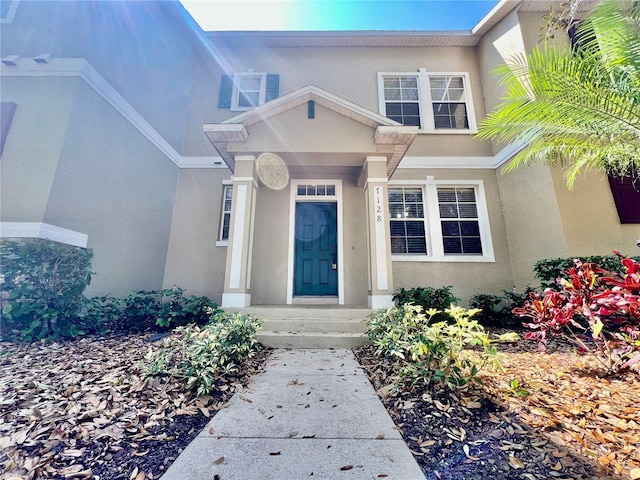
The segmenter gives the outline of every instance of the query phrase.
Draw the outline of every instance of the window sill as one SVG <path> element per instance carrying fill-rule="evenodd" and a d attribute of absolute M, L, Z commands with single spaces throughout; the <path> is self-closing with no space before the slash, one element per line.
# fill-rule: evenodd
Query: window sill
<path fill-rule="evenodd" d="M 475 135 L 477 132 L 477 130 L 471 129 L 441 129 L 433 130 L 419 129 L 417 134 L 428 134 L 445 135 L 449 134 L 456 135 Z"/>
<path fill-rule="evenodd" d="M 495 258 L 491 256 L 454 255 L 448 256 L 437 256 L 439 257 L 423 255 L 392 255 L 392 262 L 431 262 L 454 263 L 495 263 Z"/>
<path fill-rule="evenodd" d="M 216 246 L 219 247 L 227 247 L 228 245 L 228 240 L 218 240 L 220 241 L 216 241 Z"/>

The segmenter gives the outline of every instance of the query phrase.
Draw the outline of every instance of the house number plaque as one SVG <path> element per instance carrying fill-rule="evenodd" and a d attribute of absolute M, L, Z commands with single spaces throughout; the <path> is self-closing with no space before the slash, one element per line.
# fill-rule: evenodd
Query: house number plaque
<path fill-rule="evenodd" d="M 374 190 L 375 215 L 376 222 L 383 222 L 383 199 L 382 197 L 383 193 L 383 189 L 381 186 L 377 186 Z"/>

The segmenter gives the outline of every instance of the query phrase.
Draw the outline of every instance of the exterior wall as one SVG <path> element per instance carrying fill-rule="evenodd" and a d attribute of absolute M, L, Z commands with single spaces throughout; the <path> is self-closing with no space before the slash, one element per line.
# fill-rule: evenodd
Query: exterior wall
<path fill-rule="evenodd" d="M 15 102 L 17 106 L 0 161 L 0 190 L 2 197 L 0 204 L 0 220 L 4 222 L 42 222 L 45 212 L 70 116 L 74 97 L 81 81 L 75 78 L 45 78 L 3 77 L 0 83 L 0 97 L 3 102 Z"/>
<path fill-rule="evenodd" d="M 412 180 L 423 179 L 428 175 L 434 176 L 436 181 L 441 180 L 483 180 L 495 258 L 495 262 L 448 262 L 418 261 L 414 262 L 400 261 L 393 261 L 394 288 L 410 288 L 420 286 L 440 287 L 446 285 L 453 286 L 452 292 L 460 298 L 462 303 L 466 303 L 472 295 L 483 293 L 498 293 L 504 289 L 509 290 L 513 288 L 514 281 L 511 269 L 510 251 L 502 208 L 498 182 L 492 169 L 474 170 L 398 169 L 391 180 Z"/>
<path fill-rule="evenodd" d="M 640 238 L 640 224 L 621 224 L 617 212 L 606 175 L 599 173 L 586 174 L 578 178 L 572 191 L 568 189 L 563 178 L 564 173 L 560 168 L 551 169 L 551 175 L 559 208 L 559 212 L 564 228 L 569 256 L 610 255 L 614 249 L 626 255 L 639 255 L 636 243 Z"/>
<path fill-rule="evenodd" d="M 569 252 L 565 236 L 566 228 L 558 208 L 558 200 L 549 168 L 545 166 L 530 166 L 521 168 L 506 174 L 496 171 L 500 191 L 513 272 L 514 283 L 519 290 L 527 285 L 536 286 L 539 282 L 534 277 L 532 269 L 535 262 L 542 259 L 567 256 Z"/>
<path fill-rule="evenodd" d="M 15 54 L 30 58 L 47 51 L 55 58 L 84 58 L 95 67 L 118 92 L 179 152 L 182 148 L 186 120 L 193 81 L 193 65 L 213 62 L 198 37 L 191 28 L 181 7 L 174 2 L 109 2 L 93 1 L 71 2 L 65 0 L 41 2 L 23 1 L 19 3 L 13 23 L 2 24 L 0 50 L 2 57 Z M 203 135 L 199 140 L 204 145 L 208 145 Z"/>
<path fill-rule="evenodd" d="M 226 169 L 180 169 L 166 266 L 164 276 L 164 288 L 171 288 L 174 284 L 186 289 L 186 295 L 205 295 L 220 303 L 223 289 L 227 247 L 215 245 L 219 235 L 223 180 L 231 179 L 231 173 Z"/>
<path fill-rule="evenodd" d="M 297 47 L 293 48 L 273 47 L 239 48 L 233 50 L 216 45 L 216 39 L 212 36 L 215 54 L 225 71 L 220 73 L 246 72 L 250 67 L 256 72 L 276 73 L 280 75 L 280 97 L 307 85 L 312 84 L 375 112 L 379 112 L 378 87 L 378 72 L 417 72 L 419 68 L 426 68 L 428 72 L 469 72 L 476 119 L 481 119 L 485 113 L 480 72 L 475 48 L 451 47 L 444 48 L 422 47 L 391 48 L 381 47 Z M 490 144 L 474 139 L 472 135 L 448 134 L 420 134 L 409 151 L 407 155 L 491 155 Z M 235 114 L 227 109 L 217 109 L 208 121 L 213 123 L 221 121 Z M 218 75 L 213 81 L 217 92 L 220 80 Z"/>
<path fill-rule="evenodd" d="M 87 247 L 94 249 L 93 269 L 96 273 L 86 293 L 90 295 L 104 293 L 123 294 L 135 289 L 161 289 L 178 173 L 178 168 L 105 101 L 82 81 L 77 89 L 44 218 L 44 222 L 90 235 Z"/>

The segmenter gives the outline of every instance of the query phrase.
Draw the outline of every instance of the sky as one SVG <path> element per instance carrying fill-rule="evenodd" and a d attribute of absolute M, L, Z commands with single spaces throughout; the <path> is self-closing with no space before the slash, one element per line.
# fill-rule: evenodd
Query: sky
<path fill-rule="evenodd" d="M 286 30 L 315 31 L 367 30 L 470 30 L 499 2 L 496 0 L 298 0 L 180 0 L 203 30 L 208 31 L 240 30 L 244 31 L 267 30 L 279 31 Z"/>

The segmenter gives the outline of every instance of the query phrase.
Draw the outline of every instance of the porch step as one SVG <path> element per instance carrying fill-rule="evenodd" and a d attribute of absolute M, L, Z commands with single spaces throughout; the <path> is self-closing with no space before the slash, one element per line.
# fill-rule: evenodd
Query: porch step
<path fill-rule="evenodd" d="M 329 305 L 295 306 L 261 306 L 233 309 L 243 313 L 252 315 L 264 321 L 264 329 L 258 333 L 257 337 L 259 342 L 268 347 L 281 348 L 357 348 L 367 343 L 365 318 L 374 311 L 366 308 Z"/>

